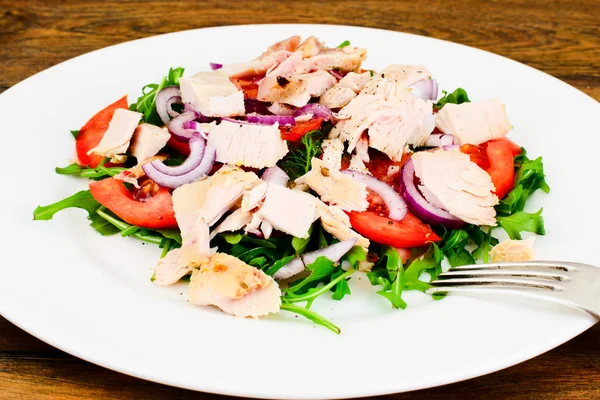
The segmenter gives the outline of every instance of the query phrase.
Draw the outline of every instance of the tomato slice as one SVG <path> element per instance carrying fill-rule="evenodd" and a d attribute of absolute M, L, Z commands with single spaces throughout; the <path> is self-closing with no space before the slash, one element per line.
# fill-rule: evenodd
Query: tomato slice
<path fill-rule="evenodd" d="M 352 228 L 369 239 L 375 242 L 399 248 L 405 248 L 420 247 L 425 245 L 429 242 L 437 242 L 442 239 L 431 230 L 430 226 L 424 223 L 409 212 L 402 221 L 397 222 L 373 212 L 369 211 L 353 212 L 348 213 Z"/>
<path fill-rule="evenodd" d="M 489 144 L 499 142 L 504 143 L 503 145 L 505 149 L 510 149 L 511 155 L 512 153 L 513 158 L 521 154 L 522 148 L 521 150 L 521 146 L 518 145 L 509 139 L 507 138 L 503 138 L 499 139 L 494 139 L 489 141 L 482 144 L 484 148 L 488 146 Z"/>
<path fill-rule="evenodd" d="M 490 166 L 490 162 L 486 150 L 481 146 L 470 144 L 465 144 L 460 147 L 461 152 L 470 156 L 470 160 L 476 164 L 482 169 L 487 170 Z"/>
<path fill-rule="evenodd" d="M 96 154 L 87 155 L 87 152 L 99 144 L 107 129 L 116 109 L 122 108 L 128 109 L 127 94 L 120 99 L 114 103 L 108 106 L 94 115 L 80 130 L 76 140 L 76 151 L 78 160 L 80 165 L 88 166 L 94 168 L 105 158 Z"/>
<path fill-rule="evenodd" d="M 514 158 L 521 153 L 521 147 L 510 140 L 505 138 L 491 140 L 480 145 L 465 144 L 460 147 L 460 151 L 470 156 L 471 161 L 475 163 L 489 174 L 496 189 L 496 193 L 499 198 L 503 198 L 514 186 Z"/>
<path fill-rule="evenodd" d="M 313 118 L 309 120 L 297 122 L 295 126 L 291 127 L 280 127 L 280 130 L 282 139 L 287 140 L 291 142 L 299 142 L 305 134 L 311 131 L 319 129 L 323 123 L 323 119 L 319 118 Z"/>
<path fill-rule="evenodd" d="M 151 229 L 158 229 L 177 228 L 177 223 L 173 208 L 172 197 L 168 189 L 161 187 L 156 194 L 146 201 L 141 202 L 133 198 L 133 194 L 120 182 L 111 177 L 90 183 L 90 191 L 94 199 L 117 215 L 127 223 L 138 226 Z"/>
<path fill-rule="evenodd" d="M 488 142 L 487 141 L 486 151 L 490 166 L 486 170 L 490 176 L 496 189 L 496 195 L 502 200 L 514 186 L 515 175 L 514 168 L 514 158 L 513 154 L 514 148 L 508 140 L 497 140 Z"/>

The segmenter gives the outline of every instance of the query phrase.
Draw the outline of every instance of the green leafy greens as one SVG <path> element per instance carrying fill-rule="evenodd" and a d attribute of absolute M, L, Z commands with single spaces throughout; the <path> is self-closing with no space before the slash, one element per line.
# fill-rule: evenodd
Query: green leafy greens
<path fill-rule="evenodd" d="M 322 126 L 320 130 L 314 130 L 307 133 L 303 136 L 300 144 L 294 144 L 289 153 L 279 162 L 279 166 L 290 176 L 290 179 L 294 180 L 310 171 L 312 159 L 321 155 L 322 153 L 322 142 L 324 137 L 328 134 L 332 127 L 332 124 L 328 122 Z"/>
<path fill-rule="evenodd" d="M 179 79 L 183 76 L 184 68 L 179 67 L 177 68 L 171 68 L 167 76 L 163 77 L 159 84 L 152 83 L 147 85 L 142 88 L 142 95 L 138 98 L 136 102 L 130 105 L 130 110 L 139 112 L 143 114 L 143 120 L 148 123 L 161 126 L 163 124 L 156 110 L 156 97 L 159 92 L 167 86 L 179 86 Z"/>
<path fill-rule="evenodd" d="M 351 43 L 349 40 L 346 40 L 341 43 L 341 44 L 336 47 L 339 48 L 343 48 L 348 46 L 352 44 Z"/>
<path fill-rule="evenodd" d="M 437 103 L 433 104 L 435 109 L 441 109 L 444 105 L 448 103 L 457 104 L 461 104 L 466 102 L 470 102 L 469 98 L 465 90 L 461 88 L 457 88 L 456 90 L 450 93 L 443 91 L 442 98 L 439 99 Z"/>

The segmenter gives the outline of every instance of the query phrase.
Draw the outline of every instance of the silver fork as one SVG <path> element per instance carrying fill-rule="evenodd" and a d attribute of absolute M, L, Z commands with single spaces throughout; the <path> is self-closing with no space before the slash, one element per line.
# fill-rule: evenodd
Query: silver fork
<path fill-rule="evenodd" d="M 501 293 L 515 294 L 550 301 L 580 309 L 600 320 L 600 268 L 587 264 L 571 262 L 547 261 L 530 261 L 468 265 L 455 267 L 439 275 L 437 280 L 431 282 L 432 287 L 426 291 L 430 294 L 478 294 Z"/>

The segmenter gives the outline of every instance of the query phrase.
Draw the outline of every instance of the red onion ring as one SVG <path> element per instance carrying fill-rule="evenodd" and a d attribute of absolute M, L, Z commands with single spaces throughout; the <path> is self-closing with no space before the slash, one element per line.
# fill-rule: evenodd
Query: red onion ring
<path fill-rule="evenodd" d="M 156 110 L 159 116 L 164 124 L 168 124 L 170 120 L 169 115 L 174 116 L 179 114 L 171 109 L 172 104 L 181 103 L 181 93 L 179 88 L 175 86 L 171 86 L 163 89 L 156 95 Z"/>
<path fill-rule="evenodd" d="M 198 167 L 204 156 L 206 145 L 206 141 L 198 134 L 196 133 L 190 138 L 189 143 L 190 153 L 187 159 L 179 166 L 166 166 L 162 160 L 153 160 L 151 163 L 156 170 L 164 174 L 171 176 L 179 176 L 185 174 Z"/>
<path fill-rule="evenodd" d="M 188 142 L 192 136 L 196 131 L 192 129 L 187 129 L 183 127 L 184 123 L 190 121 L 194 121 L 199 115 L 194 111 L 186 111 L 181 114 L 173 119 L 168 123 L 168 128 L 171 133 L 179 140 L 183 142 Z"/>
<path fill-rule="evenodd" d="M 424 100 L 436 100 L 438 95 L 438 87 L 436 79 L 423 79 L 409 86 L 410 89 L 412 89 L 412 93 L 416 96 Z"/>
<path fill-rule="evenodd" d="M 211 170 L 216 160 L 216 149 L 209 145 L 207 145 L 201 162 L 196 168 L 184 174 L 176 176 L 171 176 L 157 170 L 152 163 L 143 164 L 142 168 L 148 177 L 161 186 L 174 189 L 185 184 L 191 183 L 196 181 L 208 174 Z"/>
<path fill-rule="evenodd" d="M 345 75 L 348 73 L 340 73 L 338 70 L 334 69 L 330 69 L 328 72 L 338 80 L 338 81 L 345 77 Z"/>
<path fill-rule="evenodd" d="M 246 121 L 259 124 L 268 125 L 272 125 L 278 122 L 280 126 L 288 125 L 295 126 L 296 124 L 295 118 L 291 116 L 266 115 L 265 115 L 250 114 L 246 115 Z"/>
<path fill-rule="evenodd" d="M 407 204 L 399 193 L 392 187 L 386 183 L 379 180 L 370 175 L 357 171 L 349 170 L 345 170 L 341 173 L 351 176 L 356 180 L 366 184 L 367 188 L 378 194 L 382 199 L 386 205 L 389 211 L 389 218 L 395 221 L 401 221 L 406 216 L 408 209 Z"/>
<path fill-rule="evenodd" d="M 294 113 L 294 117 L 298 117 L 307 114 L 312 114 L 316 118 L 320 118 L 327 121 L 333 121 L 334 119 L 332 111 L 328 108 L 321 104 L 315 103 L 310 103 L 305 106 L 299 109 Z"/>
<path fill-rule="evenodd" d="M 215 70 L 221 69 L 223 66 L 223 64 L 215 63 L 209 63 L 210 68 L 214 71 Z"/>
<path fill-rule="evenodd" d="M 288 174 L 278 166 L 274 166 L 266 169 L 263 173 L 261 177 L 263 181 L 271 183 L 275 185 L 278 185 L 286 187 L 289 180 Z"/>
<path fill-rule="evenodd" d="M 446 211 L 436 207 L 431 204 L 424 198 L 415 185 L 415 172 L 413 160 L 409 159 L 404 166 L 401 173 L 401 187 L 403 196 L 411 211 L 418 217 L 425 222 L 432 224 L 442 225 L 452 229 L 457 229 L 463 226 L 464 222 L 450 214 Z"/>
<path fill-rule="evenodd" d="M 339 242 L 319 250 L 303 254 L 303 255 L 292 260 L 285 265 L 274 274 L 272 278 L 279 280 L 287 279 L 296 275 L 304 270 L 306 265 L 309 265 L 316 261 L 317 258 L 323 256 L 335 263 L 337 263 L 356 243 L 357 239 L 353 238 Z"/>

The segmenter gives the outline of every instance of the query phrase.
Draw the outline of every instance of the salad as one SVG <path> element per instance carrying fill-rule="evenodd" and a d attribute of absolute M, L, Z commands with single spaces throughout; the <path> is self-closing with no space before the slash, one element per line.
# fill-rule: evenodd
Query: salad
<path fill-rule="evenodd" d="M 506 137 L 511 129 L 503 103 L 497 99 L 471 100 L 463 88 L 439 95 L 438 84 L 425 66 L 392 64 L 378 71 L 362 68 L 368 51 L 345 42 L 331 49 L 313 36 L 303 40 L 297 35 L 272 45 L 255 60 L 232 65 L 210 64 L 210 70 L 187 76 L 182 68 L 172 68 L 160 82 L 146 85 L 136 102 L 130 104 L 126 95 L 97 113 L 73 135 L 78 162 L 55 171 L 89 180 L 89 188 L 55 203 L 34 209 L 35 220 L 50 220 L 59 210 L 74 207 L 86 210 L 93 229 L 102 235 L 121 235 L 157 245 L 163 250 L 150 278 L 155 285 L 170 285 L 182 280 L 189 280 L 187 300 L 190 304 L 215 307 L 237 317 L 260 317 L 283 311 L 299 314 L 338 333 L 341 329 L 310 308 L 317 297 L 328 296 L 339 301 L 352 294 L 349 281 L 364 273 L 378 294 L 399 310 L 408 307 L 401 294 L 409 290 L 426 291 L 445 265 L 456 266 L 478 262 L 529 260 L 534 257 L 533 236 L 523 240 L 522 233 L 544 234 L 542 211 L 525 212 L 526 200 L 538 189 L 548 192 L 541 158 L 530 159 L 524 149 Z M 502 228 L 509 238 L 500 242 L 492 233 Z"/>

